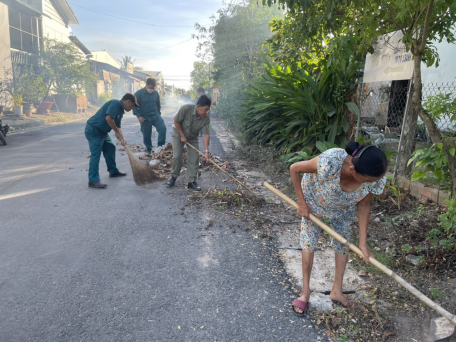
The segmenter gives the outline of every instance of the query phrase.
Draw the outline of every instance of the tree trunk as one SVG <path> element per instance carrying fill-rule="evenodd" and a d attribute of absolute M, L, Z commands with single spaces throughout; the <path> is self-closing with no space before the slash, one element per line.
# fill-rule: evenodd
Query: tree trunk
<path fill-rule="evenodd" d="M 421 69 L 422 53 L 420 49 L 416 49 L 414 55 L 414 83 L 415 91 L 413 92 L 412 103 L 415 110 L 425 124 L 428 130 L 428 132 L 434 144 L 441 143 L 444 145 L 443 149 L 448 162 L 449 169 L 452 180 L 452 195 L 456 193 L 456 157 L 454 157 L 449 153 L 450 147 L 456 147 L 456 144 L 453 138 L 443 139 L 441 134 L 436 124 L 423 107 L 422 104 L 422 88 Z"/>
<path fill-rule="evenodd" d="M 404 130 L 402 131 L 403 136 L 402 138 L 403 140 L 401 148 L 399 152 L 400 156 L 399 157 L 398 173 L 405 176 L 409 175 L 411 171 L 411 167 L 407 167 L 408 160 L 410 159 L 414 149 L 415 132 L 417 123 L 418 115 L 417 111 L 413 109 L 415 108 L 411 104 L 408 109 L 408 113 L 405 114 Z M 408 101 L 412 101 L 414 94 L 414 88 L 412 87 L 410 96 L 413 97 Z"/>
<path fill-rule="evenodd" d="M 344 112 L 344 116 L 343 117 L 348 120 L 349 124 L 349 128 L 347 132 L 346 131 L 346 135 L 349 141 L 353 136 L 356 139 L 355 135 L 357 123 L 357 116 L 353 113 L 346 107 Z M 362 88 L 362 84 L 359 84 L 355 89 L 351 95 L 350 101 L 356 104 L 357 104 L 361 111 L 361 103 L 358 103 L 358 93 L 360 88 Z"/>

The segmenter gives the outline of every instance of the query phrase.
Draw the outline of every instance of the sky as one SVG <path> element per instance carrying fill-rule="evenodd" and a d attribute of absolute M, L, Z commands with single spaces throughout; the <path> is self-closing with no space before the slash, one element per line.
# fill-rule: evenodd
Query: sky
<path fill-rule="evenodd" d="M 107 50 L 116 60 L 128 54 L 135 61 L 134 66 L 140 66 L 149 71 L 162 71 L 166 83 L 181 88 L 189 89 L 190 85 L 190 73 L 193 69 L 193 62 L 197 61 L 196 52 L 197 40 L 191 38 L 192 33 L 196 33 L 194 26 L 195 22 L 206 26 L 211 23 L 210 17 L 223 7 L 222 0 L 191 0 L 187 1 L 175 0 L 125 0 L 121 1 L 103 0 L 68 0 L 79 21 L 79 25 L 71 25 L 73 33 L 89 50 L 94 51 Z"/>

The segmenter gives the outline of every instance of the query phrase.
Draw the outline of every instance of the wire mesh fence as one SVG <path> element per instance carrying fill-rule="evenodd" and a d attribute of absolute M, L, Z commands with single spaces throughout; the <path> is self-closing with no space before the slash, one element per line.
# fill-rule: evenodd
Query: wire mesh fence
<path fill-rule="evenodd" d="M 409 86 L 409 81 L 387 82 L 362 84 L 359 90 L 358 99 L 361 114 L 358 123 L 358 136 L 371 141 L 371 143 L 392 150 L 397 150 L 400 138 L 403 119 L 406 111 Z"/>
<path fill-rule="evenodd" d="M 404 118 L 412 113 L 411 97 L 413 93 L 413 87 L 410 86 L 410 80 L 400 81 L 369 83 L 363 84 L 358 87 L 358 105 L 360 109 L 360 116 L 358 120 L 356 133 L 354 137 L 361 137 L 373 144 L 382 148 L 386 151 L 399 151 Z M 422 95 L 422 100 L 424 104 L 430 97 L 442 94 L 450 94 L 449 97 L 452 101 L 456 96 L 456 84 L 454 83 L 433 83 L 423 84 Z M 450 119 L 454 113 L 444 113 L 440 117 L 435 119 L 436 125 L 442 134 L 456 134 L 456 122 Z M 425 143 L 431 143 L 425 124 L 418 118 L 416 128 L 413 134 L 413 140 Z"/>
<path fill-rule="evenodd" d="M 452 102 L 456 97 L 456 85 L 455 81 L 450 83 L 430 83 L 423 86 L 423 101 L 425 102 L 429 97 L 434 96 L 441 94 L 449 94 L 449 98 Z M 434 120 L 439 130 L 442 134 L 456 135 L 456 122 L 451 120 L 451 116 L 455 113 L 445 113 L 440 117 Z M 418 127 L 418 133 L 425 129 L 425 124 L 419 122 Z"/>

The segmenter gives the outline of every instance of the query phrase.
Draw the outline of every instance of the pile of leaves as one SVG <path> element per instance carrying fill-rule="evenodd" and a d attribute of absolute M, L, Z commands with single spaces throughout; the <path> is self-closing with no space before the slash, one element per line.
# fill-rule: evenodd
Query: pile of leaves
<path fill-rule="evenodd" d="M 324 325 L 328 330 L 330 336 L 338 337 L 339 341 L 346 341 L 350 340 L 359 341 L 386 341 L 390 338 L 395 337 L 395 333 L 391 332 L 392 328 L 389 321 L 379 315 L 377 303 L 374 290 L 367 294 L 371 297 L 365 302 L 359 301 L 355 303 L 354 307 L 346 308 L 338 308 L 335 310 L 327 312 L 315 312 L 315 316 L 317 320 L 317 325 Z"/>
<path fill-rule="evenodd" d="M 398 203 L 398 197 L 394 195 L 393 190 L 387 188 L 384 195 L 377 198 L 372 204 L 371 212 L 376 217 L 373 221 L 369 230 L 370 240 L 374 242 L 376 248 L 390 258 L 395 260 L 389 266 L 394 267 L 396 271 L 406 271 L 410 265 L 406 259 L 412 257 L 417 257 L 418 264 L 414 268 L 426 274 L 428 279 L 434 278 L 442 280 L 456 277 L 456 255 L 453 249 L 443 244 L 445 233 L 443 227 L 439 226 L 439 216 L 446 212 L 446 208 L 432 204 L 426 204 L 420 203 L 408 194 L 401 194 L 400 209 Z"/>
<path fill-rule="evenodd" d="M 219 190 L 214 187 L 207 190 L 203 195 L 204 198 L 208 198 L 215 202 L 215 203 L 225 207 L 236 207 L 245 205 L 250 207 L 254 207 L 261 206 L 265 203 L 264 199 L 252 192 L 241 188 L 236 189 L 238 190 L 232 191 L 227 189 Z"/>

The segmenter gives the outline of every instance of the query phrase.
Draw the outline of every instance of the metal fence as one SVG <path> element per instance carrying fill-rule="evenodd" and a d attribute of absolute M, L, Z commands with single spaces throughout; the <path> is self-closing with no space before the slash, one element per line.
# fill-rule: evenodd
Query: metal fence
<path fill-rule="evenodd" d="M 403 125 L 406 114 L 410 115 L 413 110 L 411 103 L 411 98 L 413 91 L 410 80 L 401 81 L 370 83 L 363 84 L 358 87 L 358 105 L 360 109 L 360 116 L 358 120 L 355 137 L 361 137 L 382 148 L 387 151 L 399 151 L 401 146 L 401 134 L 403 134 Z M 423 94 L 422 99 L 424 104 L 427 98 L 440 94 L 450 94 L 451 99 L 456 98 L 456 84 L 454 83 L 433 83 L 423 84 Z M 442 134 L 456 134 L 456 123 L 450 120 L 451 112 L 443 115 L 436 123 Z M 418 141 L 431 142 L 427 132 L 425 124 L 418 118 L 417 126 L 414 133 L 414 138 Z"/>

